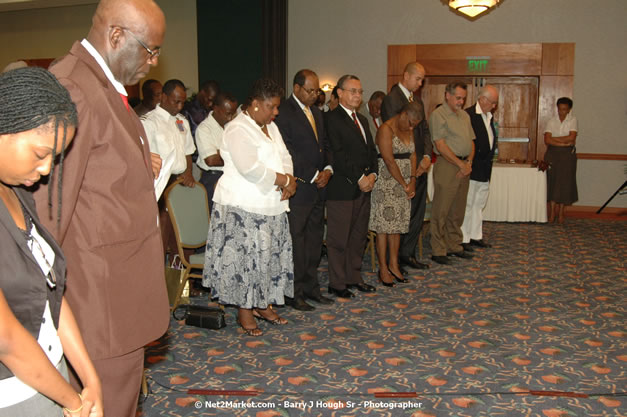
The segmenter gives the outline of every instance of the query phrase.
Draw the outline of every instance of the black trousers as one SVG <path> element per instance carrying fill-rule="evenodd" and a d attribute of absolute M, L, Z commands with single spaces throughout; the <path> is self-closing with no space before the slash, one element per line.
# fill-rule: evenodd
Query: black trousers
<path fill-rule="evenodd" d="M 427 173 L 426 173 L 417 178 L 416 183 L 415 195 L 412 199 L 411 204 L 411 208 L 410 223 L 408 233 L 401 235 L 399 254 L 400 257 L 416 257 L 416 249 L 425 214 L 427 193 Z"/>
<path fill-rule="evenodd" d="M 208 170 L 210 171 L 201 170 L 202 172 L 200 182 L 205 188 L 207 193 L 208 205 L 210 214 L 212 209 L 212 203 L 213 205 L 212 199 L 216 185 L 219 179 L 222 175 L 222 171 L 216 170 Z"/>
<path fill-rule="evenodd" d="M 290 210 L 288 217 L 293 244 L 294 278 L 294 298 L 317 297 L 321 295 L 317 269 L 320 262 L 324 228 L 324 200 L 317 198 L 317 201 L 306 204 L 290 204 Z"/>
<path fill-rule="evenodd" d="M 347 285 L 364 283 L 361 273 L 362 260 L 367 239 L 370 210 L 370 193 L 362 193 L 354 200 L 327 200 L 327 252 L 329 268 L 329 286 L 337 290 L 345 289 Z"/>

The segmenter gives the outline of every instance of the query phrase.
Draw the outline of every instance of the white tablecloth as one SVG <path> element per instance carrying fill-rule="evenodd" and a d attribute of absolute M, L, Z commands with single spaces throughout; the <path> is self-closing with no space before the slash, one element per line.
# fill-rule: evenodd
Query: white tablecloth
<path fill-rule="evenodd" d="M 547 208 L 546 204 L 547 186 L 546 173 L 541 171 L 534 167 L 510 165 L 495 165 L 492 172 L 489 195 L 486 206 L 483 212 L 483 218 L 487 221 L 512 222 L 547 222 Z"/>

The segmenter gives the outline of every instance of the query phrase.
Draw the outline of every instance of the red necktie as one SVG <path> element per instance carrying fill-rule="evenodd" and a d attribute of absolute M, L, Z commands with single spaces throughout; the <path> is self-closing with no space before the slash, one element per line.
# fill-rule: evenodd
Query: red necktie
<path fill-rule="evenodd" d="M 127 111 L 131 110 L 129 108 L 128 97 L 125 95 L 121 93 L 120 94 L 121 98 L 124 103 L 127 110 Z"/>
<path fill-rule="evenodd" d="M 354 121 L 354 122 L 358 129 L 365 141 L 366 141 L 366 138 L 365 138 L 363 133 L 361 129 L 361 127 L 357 119 L 356 114 L 355 112 L 352 112 L 352 117 Z"/>

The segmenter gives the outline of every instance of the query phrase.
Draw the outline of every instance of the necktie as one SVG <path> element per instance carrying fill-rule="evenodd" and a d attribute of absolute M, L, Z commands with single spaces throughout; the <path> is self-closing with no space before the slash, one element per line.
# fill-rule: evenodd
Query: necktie
<path fill-rule="evenodd" d="M 121 98 L 124 103 L 127 110 L 128 111 L 129 111 L 129 107 L 128 98 L 126 95 L 120 93 Z"/>
<path fill-rule="evenodd" d="M 413 96 L 413 92 L 410 92 L 409 98 L 408 100 L 409 102 L 413 102 L 414 100 Z"/>
<path fill-rule="evenodd" d="M 303 109 L 305 114 L 306 115 L 313 130 L 317 141 L 318 141 L 318 135 L 314 118 L 313 119 L 313 115 L 308 107 L 304 107 Z"/>
<path fill-rule="evenodd" d="M 352 112 L 352 117 L 354 122 L 357 127 L 357 128 L 361 134 L 364 140 L 365 142 L 366 140 L 365 136 L 364 138 L 364 133 L 362 132 L 361 127 L 357 119 L 356 114 L 355 112 Z"/>

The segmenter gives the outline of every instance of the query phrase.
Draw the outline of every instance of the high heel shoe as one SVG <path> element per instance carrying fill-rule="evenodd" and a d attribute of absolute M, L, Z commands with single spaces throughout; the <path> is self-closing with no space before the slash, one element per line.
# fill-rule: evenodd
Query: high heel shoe
<path fill-rule="evenodd" d="M 288 324 L 288 320 L 284 318 L 277 315 L 274 319 L 266 317 L 262 314 L 256 309 L 254 309 L 253 312 L 253 317 L 263 320 L 273 325 L 284 325 Z"/>
<path fill-rule="evenodd" d="M 410 281 L 407 278 L 403 277 L 398 277 L 392 270 L 388 268 L 389 273 L 394 277 L 397 282 L 402 283 L 406 283 Z"/>
<path fill-rule="evenodd" d="M 380 283 L 387 287 L 395 287 L 396 284 L 393 282 L 388 282 L 384 281 L 381 277 L 381 272 L 379 269 L 378 274 L 378 279 Z"/>

